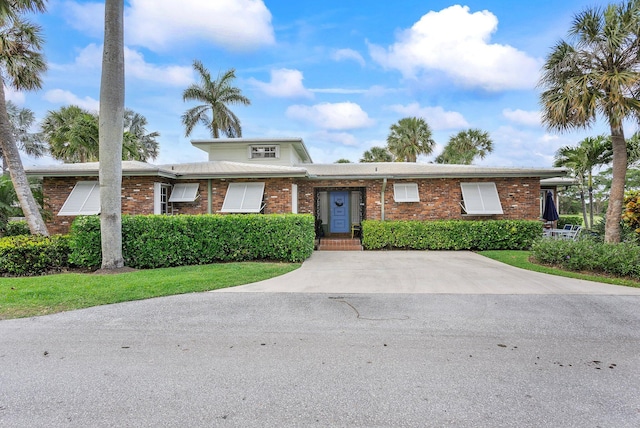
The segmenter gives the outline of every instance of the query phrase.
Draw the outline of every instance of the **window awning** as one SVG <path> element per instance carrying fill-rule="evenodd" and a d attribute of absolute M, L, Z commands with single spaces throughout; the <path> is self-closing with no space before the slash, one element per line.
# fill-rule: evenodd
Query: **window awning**
<path fill-rule="evenodd" d="M 178 183 L 173 186 L 169 200 L 169 202 L 193 202 L 197 199 L 198 193 L 199 183 Z"/>
<path fill-rule="evenodd" d="M 467 215 L 488 215 L 503 214 L 503 212 L 495 183 L 491 182 L 479 182 L 477 183 L 461 183 L 461 187 L 463 198 L 463 208 Z"/>
<path fill-rule="evenodd" d="M 100 213 L 100 189 L 99 182 L 95 181 L 80 181 L 75 185 L 59 212 L 57 216 L 95 215 Z"/>
<path fill-rule="evenodd" d="M 419 196 L 418 187 L 417 183 L 394 183 L 394 202 L 420 202 Z"/>
<path fill-rule="evenodd" d="M 265 184 L 264 182 L 250 182 L 246 183 L 229 183 L 229 184 L 222 208 L 221 212 L 238 213 L 258 213 L 262 210 L 263 204 L 263 196 Z"/>

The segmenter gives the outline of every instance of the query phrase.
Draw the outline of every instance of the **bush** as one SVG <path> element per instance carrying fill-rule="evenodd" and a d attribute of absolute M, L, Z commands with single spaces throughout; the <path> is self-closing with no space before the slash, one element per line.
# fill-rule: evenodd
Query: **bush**
<path fill-rule="evenodd" d="M 50 237 L 21 235 L 19 236 L 7 237 L 0 239 L 0 274 L 4 275 L 19 276 L 29 276 L 38 275 L 53 271 L 59 271 L 63 270 L 69 266 L 69 237 L 60 235 Z"/>
<path fill-rule="evenodd" d="M 624 243 L 614 244 L 600 242 L 594 239 L 582 239 L 577 241 L 565 240 L 542 239 L 535 242 L 532 248 L 532 256 L 540 263 L 575 271 L 588 271 L 623 277 L 629 277 L 640 280 L 640 246 L 633 243 Z"/>
<path fill-rule="evenodd" d="M 159 215 L 122 217 L 123 255 L 126 265 L 135 268 L 152 268 L 213 263 L 220 261 L 274 260 L 294 262 L 303 261 L 312 254 L 314 243 L 314 221 L 311 215 L 252 215 L 190 215 L 168 216 Z M 77 265 L 87 267 L 98 267 L 101 263 L 101 243 L 99 218 L 94 216 L 76 218 L 72 225 L 72 249 L 71 260 Z"/>
<path fill-rule="evenodd" d="M 4 235 L 9 236 L 30 235 L 30 230 L 26 220 L 20 220 L 16 221 L 10 221 L 7 223 Z"/>
<path fill-rule="evenodd" d="M 386 249 L 437 250 L 486 250 L 527 249 L 542 233 L 542 225 L 539 221 L 508 220 L 466 221 L 459 220 L 443 221 L 390 221 L 366 220 L 362 223 L 362 241 L 364 248 L 369 250 Z"/>
<path fill-rule="evenodd" d="M 557 228 L 563 229 L 566 224 L 575 225 L 581 225 L 583 224 L 583 220 L 581 216 L 561 216 L 557 221 Z"/>

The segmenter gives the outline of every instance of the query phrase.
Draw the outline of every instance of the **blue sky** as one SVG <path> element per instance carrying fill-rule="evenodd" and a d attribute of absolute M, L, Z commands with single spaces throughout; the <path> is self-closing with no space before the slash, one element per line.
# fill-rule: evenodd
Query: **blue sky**
<path fill-rule="evenodd" d="M 206 128 L 199 127 L 187 138 L 179 117 L 194 104 L 182 102 L 182 91 L 195 80 L 191 62 L 198 58 L 215 75 L 230 68 L 236 68 L 236 84 L 251 101 L 253 105 L 232 107 L 241 120 L 244 137 L 303 137 L 315 163 L 331 163 L 342 157 L 356 163 L 369 147 L 384 145 L 390 125 L 407 116 L 422 116 L 431 125 L 437 145 L 433 155 L 419 158 L 422 163 L 432 161 L 453 134 L 472 127 L 488 131 L 494 142 L 494 153 L 475 164 L 491 166 L 526 166 L 549 167 L 558 148 L 607 131 L 602 125 L 588 131 L 560 134 L 548 131 L 540 125 L 537 83 L 544 57 L 559 39 L 565 37 L 573 16 L 587 7 L 607 3 L 581 0 L 541 1 L 398 1 L 182 0 L 133 0 L 125 2 L 126 106 L 144 115 L 149 121 L 148 130 L 160 132 L 160 156 L 153 164 L 206 161 L 206 154 L 190 145 L 190 139 L 209 138 Z M 49 66 L 40 92 L 9 93 L 9 99 L 33 110 L 39 120 L 49 111 L 73 103 L 97 112 L 101 65 L 104 4 L 100 2 L 49 0 L 48 13 L 32 17 L 41 26 L 46 40 L 45 53 Z M 52 163 L 50 159 L 23 158 L 26 165 Z"/>

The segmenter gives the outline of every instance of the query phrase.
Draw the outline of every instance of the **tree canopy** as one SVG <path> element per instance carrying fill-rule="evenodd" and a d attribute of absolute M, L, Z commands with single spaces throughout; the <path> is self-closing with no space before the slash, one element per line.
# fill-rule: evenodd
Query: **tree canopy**
<path fill-rule="evenodd" d="M 408 117 L 399 120 L 397 123 L 391 125 L 389 134 L 387 138 L 388 149 L 393 155 L 396 162 L 416 162 L 419 155 L 428 155 L 432 153 L 435 142 L 432 137 L 432 131 L 428 124 L 424 119 L 415 117 Z"/>
<path fill-rule="evenodd" d="M 460 132 L 450 138 L 442 153 L 436 157 L 435 162 L 442 164 L 458 164 L 471 165 L 476 158 L 484 159 L 487 155 L 493 151 L 493 143 L 488 132 L 481 131 L 480 129 L 470 129 Z"/>

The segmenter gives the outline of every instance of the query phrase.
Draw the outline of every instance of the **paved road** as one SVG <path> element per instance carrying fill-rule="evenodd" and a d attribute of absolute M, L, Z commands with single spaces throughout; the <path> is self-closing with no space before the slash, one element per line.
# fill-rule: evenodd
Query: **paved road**
<path fill-rule="evenodd" d="M 227 427 L 420 427 L 424 426 L 481 427 L 640 427 L 640 296 L 607 294 L 540 293 L 536 294 L 350 293 L 209 292 L 119 304 L 30 319 L 0 321 L 0 427 L 214 426 Z M 361 279 L 378 283 L 377 279 L 363 275 Z"/>

